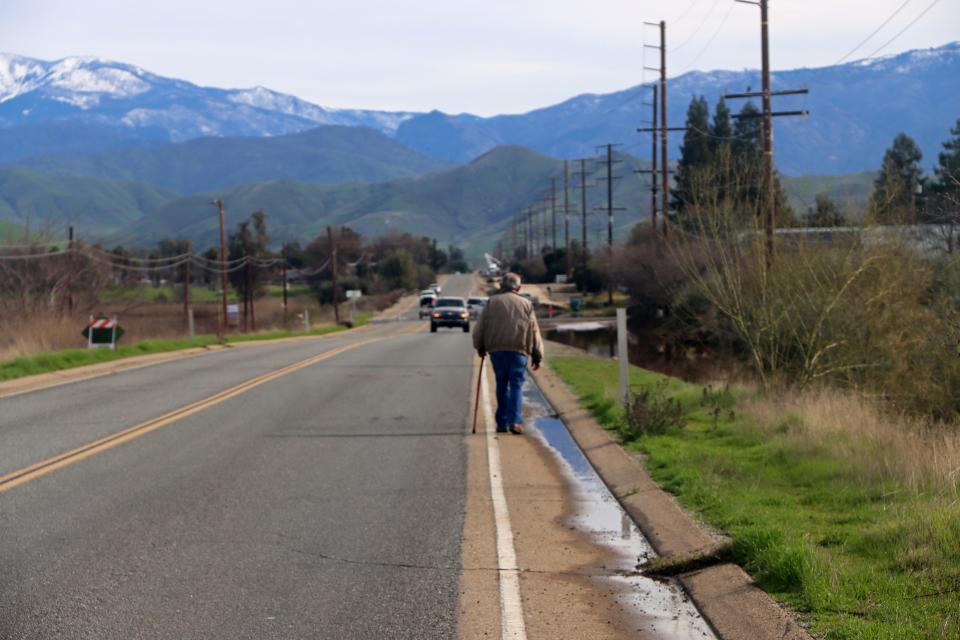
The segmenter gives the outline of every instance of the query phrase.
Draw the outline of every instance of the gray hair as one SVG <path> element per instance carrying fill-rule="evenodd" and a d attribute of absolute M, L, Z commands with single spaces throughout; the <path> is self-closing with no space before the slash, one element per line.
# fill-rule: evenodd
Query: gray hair
<path fill-rule="evenodd" d="M 521 279 L 519 275 L 510 271 L 502 277 L 501 284 L 501 288 L 506 291 L 515 291 L 519 289 L 521 285 Z"/>

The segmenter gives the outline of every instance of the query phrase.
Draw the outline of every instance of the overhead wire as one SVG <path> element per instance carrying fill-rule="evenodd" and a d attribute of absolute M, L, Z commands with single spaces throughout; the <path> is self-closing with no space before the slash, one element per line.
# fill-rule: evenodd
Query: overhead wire
<path fill-rule="evenodd" d="M 934 6 L 938 4 L 940 0 L 933 0 L 933 2 L 929 5 L 913 20 L 886 42 L 878 48 L 866 56 L 866 58 L 872 58 L 896 40 L 927 14 Z"/>
<path fill-rule="evenodd" d="M 723 17 L 717 28 L 712 34 L 706 43 L 697 53 L 678 74 L 679 75 L 685 73 L 690 70 L 693 66 L 713 43 L 725 25 L 732 14 L 735 4 L 731 3 L 726 13 Z"/>
<path fill-rule="evenodd" d="M 875 29 L 865 38 L 846 54 L 833 64 L 837 65 L 841 64 L 853 55 L 858 50 L 881 31 L 885 27 L 908 5 L 913 1 L 911 0 L 906 0 L 891 14 Z"/>
<path fill-rule="evenodd" d="M 685 19 L 690 13 L 693 8 L 698 4 L 699 0 L 693 0 L 690 4 L 682 14 L 678 17 L 673 20 L 671 24 L 675 24 L 679 23 Z"/>
<path fill-rule="evenodd" d="M 720 0 L 714 0 L 714 2 L 711 6 L 705 17 L 693 32 L 683 42 L 669 50 L 670 54 L 681 49 L 694 39 L 699 33 L 710 19 L 712 16 L 716 8 L 719 4 Z"/>

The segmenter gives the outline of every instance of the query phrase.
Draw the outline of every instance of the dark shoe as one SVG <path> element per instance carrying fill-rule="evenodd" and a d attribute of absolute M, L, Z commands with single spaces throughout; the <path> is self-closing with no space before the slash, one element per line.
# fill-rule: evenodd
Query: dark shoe
<path fill-rule="evenodd" d="M 518 423 L 510 426 L 510 432 L 517 435 L 522 435 L 524 432 L 524 426 Z"/>
<path fill-rule="evenodd" d="M 496 430 L 496 433 L 508 433 L 508 428 L 504 426 L 498 426 Z"/>

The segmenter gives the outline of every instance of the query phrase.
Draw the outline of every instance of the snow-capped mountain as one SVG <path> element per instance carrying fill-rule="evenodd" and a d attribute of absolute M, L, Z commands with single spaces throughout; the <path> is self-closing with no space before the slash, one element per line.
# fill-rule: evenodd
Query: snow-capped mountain
<path fill-rule="evenodd" d="M 390 134 L 412 114 L 329 109 L 261 87 L 236 90 L 201 87 L 188 82 L 155 75 L 140 68 L 99 58 L 73 57 L 51 62 L 9 54 L 0 54 L 0 128 L 31 126 L 52 121 L 119 130 L 126 137 L 140 137 L 177 142 L 199 137 L 224 136 L 269 136 L 296 132 L 322 125 L 368 126 Z"/>
<path fill-rule="evenodd" d="M 645 157 L 650 139 L 635 132 L 650 117 L 646 91 L 639 86 L 609 94 L 587 94 L 529 113 L 486 118 L 468 114 L 390 112 L 330 109 L 261 87 L 234 90 L 202 87 L 185 81 L 161 77 L 134 66 L 93 58 L 71 58 L 48 62 L 12 55 L 0 55 L 0 162 L 14 162 L 25 157 L 49 154 L 90 154 L 121 148 L 153 146 L 201 137 L 268 136 L 292 133 L 327 124 L 371 127 L 416 150 L 442 161 L 465 162 L 501 144 L 523 145 L 549 155 L 570 158 L 593 156 L 597 144 L 623 142 L 627 151 Z M 902 130 L 917 140 L 924 153 L 924 164 L 930 166 L 960 111 L 960 41 L 934 48 L 822 68 L 805 68 L 774 73 L 774 88 L 810 87 L 810 95 L 776 98 L 777 110 L 810 109 L 810 118 L 779 118 L 776 123 L 775 151 L 778 167 L 786 173 L 841 173 L 875 169 L 894 136 Z M 682 126 L 691 97 L 703 94 L 712 105 L 721 94 L 760 87 L 757 70 L 690 72 L 669 80 L 669 125 Z M 682 135 L 671 134 L 670 151 L 676 154 Z M 734 112 L 743 102 L 731 101 Z"/>
<path fill-rule="evenodd" d="M 924 153 L 924 164 L 930 167 L 960 113 L 960 41 L 945 46 L 822 68 L 805 68 L 774 73 L 773 89 L 809 87 L 808 96 L 788 96 L 775 98 L 775 110 L 810 110 L 809 118 L 777 118 L 775 125 L 775 148 L 778 167 L 788 173 L 842 173 L 876 169 L 895 135 L 902 131 L 916 139 Z M 635 131 L 650 120 L 649 90 L 637 86 L 614 94 L 583 94 L 559 104 L 520 115 L 506 115 L 489 118 L 433 112 L 403 121 L 396 135 L 401 142 L 430 155 L 447 160 L 465 161 L 499 144 L 520 144 L 553 156 L 571 158 L 594 156 L 596 146 L 609 142 L 623 143 L 630 152 L 647 158 L 650 138 Z M 692 72 L 668 79 L 668 125 L 683 126 L 691 97 L 705 95 L 712 108 L 721 94 L 760 88 L 759 72 L 755 70 Z M 670 154 L 677 154 L 683 135 L 674 132 L 670 138 Z M 728 105 L 735 113 L 744 101 L 730 100 Z"/>

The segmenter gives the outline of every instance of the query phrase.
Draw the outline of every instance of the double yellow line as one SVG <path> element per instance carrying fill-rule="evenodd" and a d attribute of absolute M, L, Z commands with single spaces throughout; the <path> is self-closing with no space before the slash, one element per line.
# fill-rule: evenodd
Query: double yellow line
<path fill-rule="evenodd" d="M 82 446 L 68 451 L 0 477 L 0 493 L 7 491 L 25 483 L 100 453 L 221 403 L 261 385 L 345 352 L 384 339 L 377 338 L 354 343 L 325 352 L 252 379 L 203 399 Z"/>

